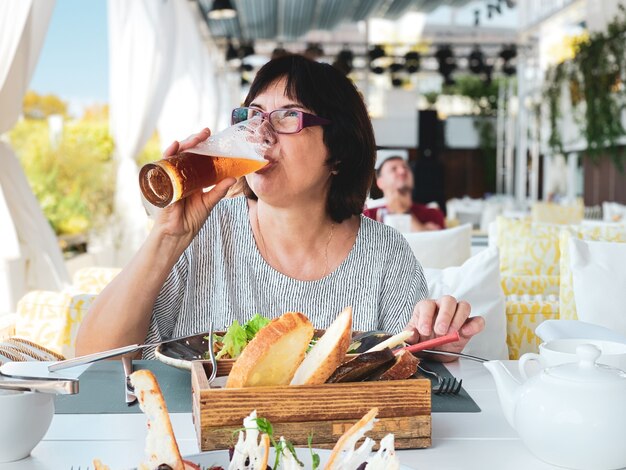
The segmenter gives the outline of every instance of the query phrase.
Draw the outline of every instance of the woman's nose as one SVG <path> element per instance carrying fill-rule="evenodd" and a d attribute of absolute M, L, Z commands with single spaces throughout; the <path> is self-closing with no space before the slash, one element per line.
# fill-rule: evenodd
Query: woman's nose
<path fill-rule="evenodd" d="M 264 119 L 259 129 L 259 132 L 263 140 L 263 143 L 267 145 L 273 145 L 277 140 L 277 136 L 275 131 L 270 123 L 268 119 Z"/>

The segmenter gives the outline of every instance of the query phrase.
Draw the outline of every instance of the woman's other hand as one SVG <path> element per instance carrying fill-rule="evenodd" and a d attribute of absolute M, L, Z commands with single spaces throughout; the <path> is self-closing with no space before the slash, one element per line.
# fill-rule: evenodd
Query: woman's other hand
<path fill-rule="evenodd" d="M 208 192 L 199 191 L 186 198 L 182 199 L 159 211 L 155 221 L 155 226 L 159 226 L 165 235 L 183 238 L 188 244 L 198 232 L 208 217 L 214 206 L 225 197 L 230 187 L 236 182 L 236 178 L 226 178 L 218 183 Z M 166 158 L 193 148 L 211 135 L 209 128 L 205 128 L 201 132 L 192 135 L 183 141 L 172 143 L 165 151 L 163 156 Z"/>
<path fill-rule="evenodd" d="M 456 342 L 446 344 L 437 348 L 444 351 L 461 352 L 471 338 L 482 331 L 485 325 L 484 317 L 478 316 L 469 318 L 471 310 L 469 303 L 460 301 L 451 296 L 444 296 L 437 300 L 428 299 L 418 302 L 414 309 L 412 317 L 406 328 L 413 332 L 413 336 L 406 341 L 412 344 L 458 331 L 461 339 Z M 454 361 L 454 357 L 440 355 L 435 359 L 445 362 Z"/>

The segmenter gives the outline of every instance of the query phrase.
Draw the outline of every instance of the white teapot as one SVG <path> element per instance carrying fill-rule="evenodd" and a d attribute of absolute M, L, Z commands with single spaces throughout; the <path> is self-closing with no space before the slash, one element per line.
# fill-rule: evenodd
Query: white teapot
<path fill-rule="evenodd" d="M 626 448 L 624 444 L 626 435 L 626 372 L 595 363 L 601 353 L 596 346 L 585 344 L 577 347 L 578 362 L 549 367 L 522 383 L 516 380 L 501 361 L 489 361 L 484 364 L 494 378 L 505 417 L 531 452 L 540 459 L 548 463 L 572 469 L 610 470 L 626 467 Z"/>

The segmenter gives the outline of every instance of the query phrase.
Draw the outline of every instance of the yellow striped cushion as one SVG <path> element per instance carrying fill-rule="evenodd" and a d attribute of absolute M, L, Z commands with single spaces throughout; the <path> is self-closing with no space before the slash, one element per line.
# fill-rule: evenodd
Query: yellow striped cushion
<path fill-rule="evenodd" d="M 78 292 L 92 294 L 99 294 L 113 279 L 122 269 L 116 268 L 92 267 L 78 269 L 73 277 L 73 285 Z"/>
<path fill-rule="evenodd" d="M 523 354 L 527 352 L 538 352 L 538 347 L 541 342 L 540 338 L 535 335 L 535 330 L 538 325 L 546 320 L 559 318 L 559 304 L 557 300 L 535 299 L 526 301 L 518 300 L 507 300 L 506 305 L 507 327 L 507 343 L 509 350 L 509 358 L 513 360 L 518 359 Z"/>
<path fill-rule="evenodd" d="M 531 208 L 531 218 L 533 222 L 547 223 L 552 224 L 578 224 L 582 221 L 584 214 L 584 205 L 581 199 L 574 204 L 570 205 L 563 205 L 545 202 L 534 202 Z"/>
<path fill-rule="evenodd" d="M 521 220 L 498 217 L 497 222 L 497 241 L 500 252 L 500 269 L 502 275 L 538 275 L 559 276 L 559 234 L 560 226 L 530 222 L 527 218 Z"/>
<path fill-rule="evenodd" d="M 505 296 L 516 295 L 542 295 L 546 296 L 550 295 L 559 296 L 559 286 L 560 276 L 536 275 L 537 276 L 510 275 L 507 276 L 501 276 L 501 284 Z"/>
<path fill-rule="evenodd" d="M 27 294 L 18 302 L 15 329 L 15 336 L 30 340 L 66 357 L 74 357 L 75 338 L 80 324 L 95 296 L 87 294 L 73 295 L 65 292 L 33 291 Z"/>

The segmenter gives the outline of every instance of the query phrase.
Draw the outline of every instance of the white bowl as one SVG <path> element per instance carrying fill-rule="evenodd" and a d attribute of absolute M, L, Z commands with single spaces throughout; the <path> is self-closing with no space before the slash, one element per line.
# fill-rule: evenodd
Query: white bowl
<path fill-rule="evenodd" d="M 53 395 L 34 392 L 19 392 L 0 389 L 0 462 L 9 462 L 22 459 L 28 456 L 33 448 L 39 443 L 48 430 L 54 414 L 54 408 Z"/>

